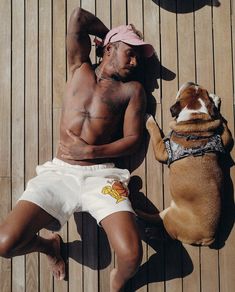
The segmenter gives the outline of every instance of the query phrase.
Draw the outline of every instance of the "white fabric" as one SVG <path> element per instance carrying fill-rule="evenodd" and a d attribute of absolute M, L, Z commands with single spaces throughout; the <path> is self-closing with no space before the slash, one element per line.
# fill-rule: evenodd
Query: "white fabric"
<path fill-rule="evenodd" d="M 39 206 L 59 221 L 59 224 L 48 227 L 48 229 L 55 230 L 59 230 L 68 220 L 74 212 L 88 212 L 96 219 L 98 224 L 107 216 L 116 212 L 123 211 L 128 211 L 134 213 L 129 200 L 126 196 L 128 192 L 127 186 L 130 178 L 129 170 L 116 168 L 112 163 L 87 166 L 72 165 L 55 158 L 36 168 L 37 176 L 29 181 L 25 191 L 19 200 L 24 200 L 32 202 Z M 115 190 L 116 184 L 121 186 L 121 190 Z"/>

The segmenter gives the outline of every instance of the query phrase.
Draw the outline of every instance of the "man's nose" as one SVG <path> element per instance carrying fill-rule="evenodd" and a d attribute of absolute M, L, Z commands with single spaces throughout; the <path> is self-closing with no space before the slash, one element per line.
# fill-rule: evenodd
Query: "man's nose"
<path fill-rule="evenodd" d="M 137 60 L 137 58 L 135 57 L 131 57 L 130 64 L 131 66 L 136 67 L 138 63 Z"/>

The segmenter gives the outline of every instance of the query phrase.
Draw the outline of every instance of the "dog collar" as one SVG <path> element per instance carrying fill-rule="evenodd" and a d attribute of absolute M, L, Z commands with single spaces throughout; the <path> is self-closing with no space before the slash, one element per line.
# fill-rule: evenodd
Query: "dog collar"
<path fill-rule="evenodd" d="M 173 134 L 174 132 L 174 136 L 180 137 L 181 138 L 185 138 L 186 141 L 197 140 L 209 139 L 210 138 L 214 135 L 213 134 L 211 135 L 203 136 L 188 134 L 181 133 L 174 131 L 170 132 Z"/>

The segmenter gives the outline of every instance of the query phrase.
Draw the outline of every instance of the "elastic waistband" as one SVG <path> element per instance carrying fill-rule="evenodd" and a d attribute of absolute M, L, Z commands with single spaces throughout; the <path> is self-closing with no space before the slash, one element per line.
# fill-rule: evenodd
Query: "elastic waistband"
<path fill-rule="evenodd" d="M 60 166 L 70 167 L 75 169 L 88 170 L 96 170 L 101 169 L 114 168 L 115 166 L 115 164 L 113 163 L 104 163 L 92 165 L 85 166 L 69 164 L 70 163 L 64 162 L 64 161 L 57 158 L 54 158 L 52 161 L 53 164 Z"/>

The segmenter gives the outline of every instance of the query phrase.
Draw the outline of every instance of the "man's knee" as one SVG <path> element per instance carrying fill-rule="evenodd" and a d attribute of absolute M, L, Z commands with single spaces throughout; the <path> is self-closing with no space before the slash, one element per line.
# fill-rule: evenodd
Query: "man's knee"
<path fill-rule="evenodd" d="M 137 243 L 131 246 L 127 246 L 117 253 L 117 256 L 119 259 L 121 261 L 131 270 L 135 271 L 139 266 L 141 264 L 143 252 L 142 250 L 142 246 L 140 242 Z"/>
<path fill-rule="evenodd" d="M 14 235 L 8 230 L 4 227 L 0 227 L 0 256 L 5 258 L 9 258 L 11 257 L 11 253 L 15 244 L 16 240 Z"/>

